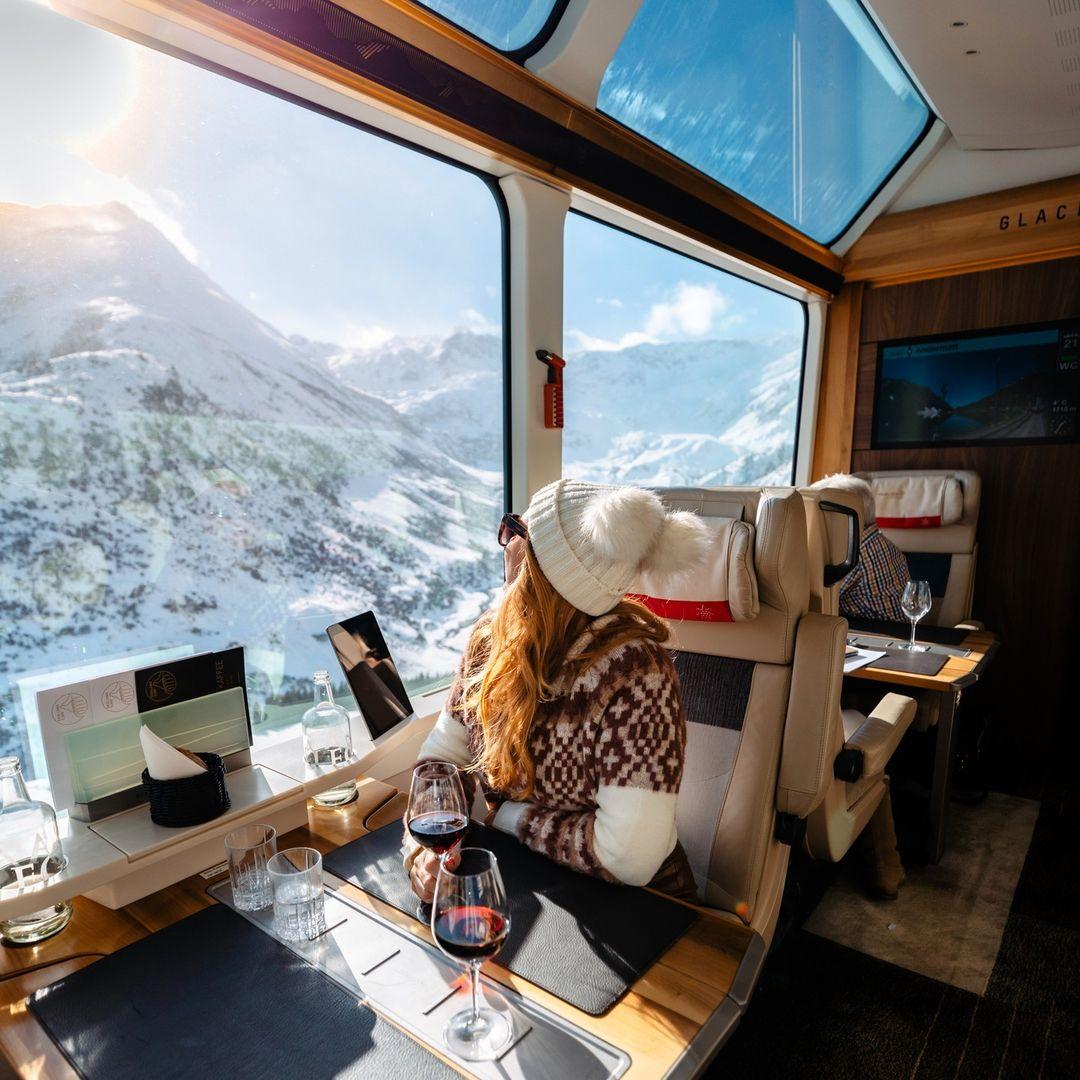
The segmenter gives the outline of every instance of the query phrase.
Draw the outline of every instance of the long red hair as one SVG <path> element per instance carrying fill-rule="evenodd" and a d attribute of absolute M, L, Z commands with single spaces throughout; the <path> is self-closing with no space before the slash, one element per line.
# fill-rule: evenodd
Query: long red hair
<path fill-rule="evenodd" d="M 474 629 L 467 648 L 462 705 L 476 716 L 481 737 L 478 757 L 470 768 L 481 773 L 492 787 L 520 800 L 532 796 L 536 769 L 530 753 L 530 732 L 538 705 L 554 697 L 559 683 L 568 677 L 572 680 L 617 646 L 628 640 L 666 641 L 670 633 L 667 624 L 638 602 L 624 599 L 608 613 L 609 618 L 580 653 L 570 658 L 569 651 L 594 619 L 565 600 L 548 581 L 528 545 L 517 574 L 493 612 Z"/>

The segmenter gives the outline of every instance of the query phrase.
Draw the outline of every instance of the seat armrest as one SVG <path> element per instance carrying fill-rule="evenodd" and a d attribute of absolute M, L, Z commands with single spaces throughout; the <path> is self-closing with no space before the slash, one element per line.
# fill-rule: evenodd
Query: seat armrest
<path fill-rule="evenodd" d="M 914 719 L 916 712 L 916 702 L 910 697 L 889 692 L 882 698 L 870 714 L 844 743 L 844 749 L 861 751 L 863 758 L 862 778 L 882 774 L 901 739 Z"/>
<path fill-rule="evenodd" d="M 963 629 L 971 631 L 980 631 L 985 630 L 985 624 L 981 620 L 967 619 L 955 625 L 955 629 Z"/>

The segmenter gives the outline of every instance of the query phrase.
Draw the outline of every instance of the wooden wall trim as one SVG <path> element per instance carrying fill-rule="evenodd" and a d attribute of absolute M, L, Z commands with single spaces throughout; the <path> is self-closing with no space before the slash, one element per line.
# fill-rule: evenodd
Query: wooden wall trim
<path fill-rule="evenodd" d="M 889 285 L 1060 258 L 1080 254 L 1080 174 L 889 215 L 877 219 L 850 250 L 844 268 L 844 280 Z"/>
<path fill-rule="evenodd" d="M 304 74 L 396 116 L 406 118 L 474 150 L 564 188 L 571 187 L 681 233 L 799 285 L 816 295 L 828 296 L 840 286 L 842 259 L 826 248 L 610 118 L 571 99 L 524 68 L 416 4 L 394 0 L 302 0 L 296 12 L 274 5 L 236 5 L 231 12 L 229 0 L 127 0 L 132 7 L 185 27 L 278 66 Z M 531 152 L 517 143 L 513 129 L 493 133 L 450 114 L 442 103 L 451 95 L 436 95 L 435 103 L 419 101 L 373 74 L 380 64 L 380 52 L 396 40 L 420 51 L 399 70 L 420 67 L 441 87 L 444 80 L 431 61 L 443 64 L 534 116 L 538 124 L 555 125 L 566 141 L 581 140 L 625 165 L 609 172 L 619 183 L 600 182 L 573 169 L 581 148 L 570 147 L 565 161 Z M 352 54 L 351 69 L 280 33 L 280 24 L 298 27 L 324 24 L 332 34 L 343 26 L 342 19 L 362 20 L 390 38 Z M 98 0 L 55 0 L 102 25 L 94 10 Z M 669 213 L 646 202 L 661 189 L 677 192 L 678 200 L 667 197 Z M 125 32 L 113 22 L 108 28 Z"/>
<path fill-rule="evenodd" d="M 811 476 L 812 481 L 834 473 L 850 471 L 854 422 L 860 335 L 864 288 L 862 282 L 854 282 L 846 285 L 828 307 Z"/>

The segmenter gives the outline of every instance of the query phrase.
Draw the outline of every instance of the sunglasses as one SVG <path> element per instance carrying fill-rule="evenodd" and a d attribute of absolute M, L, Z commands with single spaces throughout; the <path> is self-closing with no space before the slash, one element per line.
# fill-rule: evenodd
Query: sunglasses
<path fill-rule="evenodd" d="M 498 532 L 498 542 L 500 547 L 505 548 L 514 537 L 527 538 L 528 533 L 526 523 L 518 514 L 508 513 L 502 517 Z"/>

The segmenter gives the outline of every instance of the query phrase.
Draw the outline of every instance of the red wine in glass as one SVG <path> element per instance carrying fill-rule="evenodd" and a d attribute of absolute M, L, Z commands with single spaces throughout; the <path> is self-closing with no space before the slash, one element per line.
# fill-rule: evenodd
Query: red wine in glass
<path fill-rule="evenodd" d="M 463 839 L 468 830 L 468 818 L 465 814 L 454 811 L 436 811 L 422 812 L 408 820 L 408 830 L 413 839 L 423 847 L 440 855 L 445 854 Z"/>
<path fill-rule="evenodd" d="M 484 961 L 496 955 L 503 946 L 509 931 L 509 921 L 501 912 L 485 906 L 463 906 L 440 909 L 433 922 L 433 931 L 438 945 L 447 955 L 465 962 Z"/>
<path fill-rule="evenodd" d="M 438 947 L 449 957 L 468 966 L 471 1006 L 451 1016 L 444 1032 L 445 1043 L 454 1053 L 468 1061 L 496 1060 L 512 1037 L 512 1025 L 506 1014 L 491 1008 L 481 999 L 479 971 L 482 963 L 498 953 L 509 935 L 511 919 L 506 893 L 494 854 L 487 850 L 473 847 L 462 847 L 452 865 L 445 859 L 441 862 L 435 888 L 431 923 L 432 933 Z"/>

